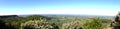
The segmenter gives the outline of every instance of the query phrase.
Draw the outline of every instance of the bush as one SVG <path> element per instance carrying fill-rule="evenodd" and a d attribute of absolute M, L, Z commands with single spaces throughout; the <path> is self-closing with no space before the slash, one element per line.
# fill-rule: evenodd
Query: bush
<path fill-rule="evenodd" d="M 76 21 L 73 21 L 69 23 L 65 23 L 62 25 L 62 29 L 82 29 L 82 25 L 80 21 L 74 20 Z"/>
<path fill-rule="evenodd" d="M 86 21 L 83 25 L 85 29 L 102 29 L 102 21 L 98 18 L 96 18 L 89 21 Z"/>
<path fill-rule="evenodd" d="M 47 22 L 43 20 L 31 20 L 29 21 L 28 21 L 24 23 L 21 24 L 21 29 L 54 29 L 56 27 L 54 26 L 50 23 Z"/>
<path fill-rule="evenodd" d="M 30 20 L 37 20 L 46 19 L 48 18 L 43 16 L 37 15 L 30 15 L 32 16 L 27 16 L 27 19 Z"/>

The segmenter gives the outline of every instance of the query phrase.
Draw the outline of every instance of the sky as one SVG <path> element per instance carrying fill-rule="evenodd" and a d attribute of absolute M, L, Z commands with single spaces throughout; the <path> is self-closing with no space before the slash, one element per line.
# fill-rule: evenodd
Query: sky
<path fill-rule="evenodd" d="M 81 14 L 86 15 L 100 15 L 111 16 L 115 16 L 118 12 L 119 10 L 120 12 L 120 1 L 119 3 L 120 0 L 0 0 L 0 15 L 17 15 L 32 14 L 70 14 L 77 15 Z"/>

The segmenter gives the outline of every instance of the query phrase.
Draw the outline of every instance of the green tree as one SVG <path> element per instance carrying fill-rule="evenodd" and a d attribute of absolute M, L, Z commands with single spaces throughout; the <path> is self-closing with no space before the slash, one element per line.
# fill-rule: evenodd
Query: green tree
<path fill-rule="evenodd" d="M 56 26 L 55 26 L 51 23 L 47 22 L 44 20 L 32 20 L 28 21 L 24 23 L 21 24 L 21 29 L 52 29 L 56 28 Z M 57 29 L 58 29 L 59 28 L 57 28 Z"/>
<path fill-rule="evenodd" d="M 85 29 L 102 29 L 102 21 L 98 18 L 96 18 L 85 22 L 83 25 Z"/>
<path fill-rule="evenodd" d="M 79 20 L 75 20 L 73 21 L 68 23 L 64 23 L 61 28 L 64 29 L 83 29 L 82 26 L 81 22 Z"/>
<path fill-rule="evenodd" d="M 46 19 L 48 18 L 43 16 L 37 15 L 30 15 L 32 16 L 27 16 L 27 19 L 30 20 L 38 20 L 42 19 Z"/>
<path fill-rule="evenodd" d="M 27 17 L 28 21 L 26 21 L 26 22 L 21 24 L 21 29 L 52 29 L 56 28 L 55 24 L 47 22 L 46 17 L 35 15 L 31 15 L 33 16 L 29 16 Z"/>

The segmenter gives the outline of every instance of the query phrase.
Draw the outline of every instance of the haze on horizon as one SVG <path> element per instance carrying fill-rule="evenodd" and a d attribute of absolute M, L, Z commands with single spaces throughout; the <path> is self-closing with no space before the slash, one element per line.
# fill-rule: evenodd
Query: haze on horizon
<path fill-rule="evenodd" d="M 100 15 L 111 16 L 115 16 L 117 14 L 120 9 L 120 1 L 119 3 L 120 0 L 0 0 L 0 15 L 16 15 L 31 14 L 68 14 L 77 15 L 81 14 L 90 15 Z"/>

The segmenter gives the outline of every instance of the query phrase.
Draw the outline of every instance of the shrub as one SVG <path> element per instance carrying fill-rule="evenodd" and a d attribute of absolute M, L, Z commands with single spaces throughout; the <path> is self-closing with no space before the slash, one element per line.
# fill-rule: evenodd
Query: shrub
<path fill-rule="evenodd" d="M 74 20 L 76 21 L 73 21 L 69 23 L 65 23 L 62 25 L 62 29 L 82 29 L 82 25 L 80 21 Z"/>
<path fill-rule="evenodd" d="M 56 27 L 54 26 L 50 23 L 47 22 L 43 20 L 31 20 L 29 21 L 28 21 L 24 23 L 21 24 L 21 29 L 54 29 Z"/>
<path fill-rule="evenodd" d="M 83 25 L 85 29 L 102 29 L 102 21 L 98 18 L 96 18 L 89 21 L 86 21 Z"/>
<path fill-rule="evenodd" d="M 30 15 L 32 16 L 27 16 L 27 19 L 30 20 L 37 20 L 46 19 L 48 18 L 43 16 L 37 15 Z"/>

